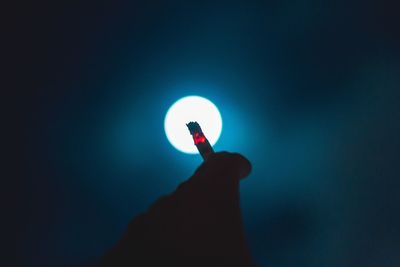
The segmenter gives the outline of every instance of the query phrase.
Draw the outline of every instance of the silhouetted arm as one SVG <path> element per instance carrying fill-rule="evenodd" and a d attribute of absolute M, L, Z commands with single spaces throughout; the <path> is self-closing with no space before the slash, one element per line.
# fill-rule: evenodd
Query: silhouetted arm
<path fill-rule="evenodd" d="M 101 266 L 221 266 L 253 266 L 250 254 L 245 239 L 239 200 L 239 181 L 251 172 L 251 163 L 241 155 L 233 153 L 222 152 L 212 154 L 195 172 L 192 177 L 182 184 L 171 194 L 156 201 L 147 212 L 139 216 L 132 221 L 123 237 L 116 246 L 103 257 Z"/>

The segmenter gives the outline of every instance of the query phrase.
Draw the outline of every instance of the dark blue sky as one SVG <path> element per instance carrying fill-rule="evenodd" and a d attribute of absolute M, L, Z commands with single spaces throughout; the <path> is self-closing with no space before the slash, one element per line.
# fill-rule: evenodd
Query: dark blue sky
<path fill-rule="evenodd" d="M 19 191 L 10 195 L 11 209 L 16 216 L 16 253 L 9 259 L 19 266 L 61 266 L 89 262 L 96 259 L 118 240 L 129 221 L 159 197 L 170 192 L 190 175 L 201 162 L 201 158 L 177 152 L 164 137 L 163 120 L 168 107 L 180 97 L 195 94 L 211 99 L 221 111 L 224 124 L 222 135 L 214 149 L 241 152 L 253 163 L 253 173 L 241 185 L 242 211 L 249 242 L 255 261 L 264 266 L 278 267 L 297 266 L 400 266 L 399 166 L 400 107 L 398 45 L 398 20 L 389 2 L 370 3 L 366 1 L 300 1 L 235 2 L 223 3 L 179 1 L 124 3 L 31 5 L 20 11 L 15 20 L 16 51 L 24 92 L 17 98 L 21 112 L 21 179 L 16 182 Z"/>

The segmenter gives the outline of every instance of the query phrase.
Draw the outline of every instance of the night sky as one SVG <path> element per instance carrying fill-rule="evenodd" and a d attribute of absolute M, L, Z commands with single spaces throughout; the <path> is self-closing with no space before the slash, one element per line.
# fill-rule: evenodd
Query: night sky
<path fill-rule="evenodd" d="M 140 3 L 108 1 L 100 3 L 34 3 L 18 8 L 10 23 L 16 43 L 13 48 L 18 84 L 18 142 L 14 172 L 17 176 L 3 202 L 14 219 L 8 220 L 13 251 L 4 257 L 6 266 L 78 266 L 95 261 L 119 239 L 131 219 L 148 208 L 157 198 L 173 191 L 179 183 L 187 179 L 202 161 L 201 156 L 184 154 L 173 148 L 166 139 L 163 124 L 167 109 L 179 98 L 189 95 L 199 95 L 210 99 L 220 110 L 223 121 L 222 135 L 213 149 L 243 153 L 253 163 L 253 172 L 241 185 L 241 205 L 248 241 L 255 261 L 262 266 L 276 267 L 297 266 L 400 266 L 400 151 L 399 30 L 398 8 L 386 1 L 328 1 L 298 0 L 217 3 L 213 1 L 150 1 Z"/>

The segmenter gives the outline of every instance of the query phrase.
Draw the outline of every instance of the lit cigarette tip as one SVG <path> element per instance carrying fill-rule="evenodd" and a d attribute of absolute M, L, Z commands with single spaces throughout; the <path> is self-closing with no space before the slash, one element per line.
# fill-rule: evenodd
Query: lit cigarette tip
<path fill-rule="evenodd" d="M 201 127 L 200 126 L 197 122 L 190 122 L 186 124 L 189 130 L 189 131 L 193 138 L 195 144 L 199 152 L 203 158 L 205 160 L 214 152 L 209 142 L 202 131 Z"/>

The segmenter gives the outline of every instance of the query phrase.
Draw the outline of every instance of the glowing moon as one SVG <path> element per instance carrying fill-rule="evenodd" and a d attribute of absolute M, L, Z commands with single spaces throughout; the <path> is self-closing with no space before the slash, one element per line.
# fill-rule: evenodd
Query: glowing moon
<path fill-rule="evenodd" d="M 178 150 L 185 153 L 194 154 L 198 153 L 197 149 L 186 125 L 189 121 L 197 121 L 200 125 L 204 133 L 211 145 L 214 145 L 219 139 L 222 129 L 222 118 L 218 109 L 212 102 L 205 98 L 198 96 L 188 96 L 180 99 L 171 106 L 167 112 L 164 122 L 164 127 L 167 138 L 172 145 Z"/>

